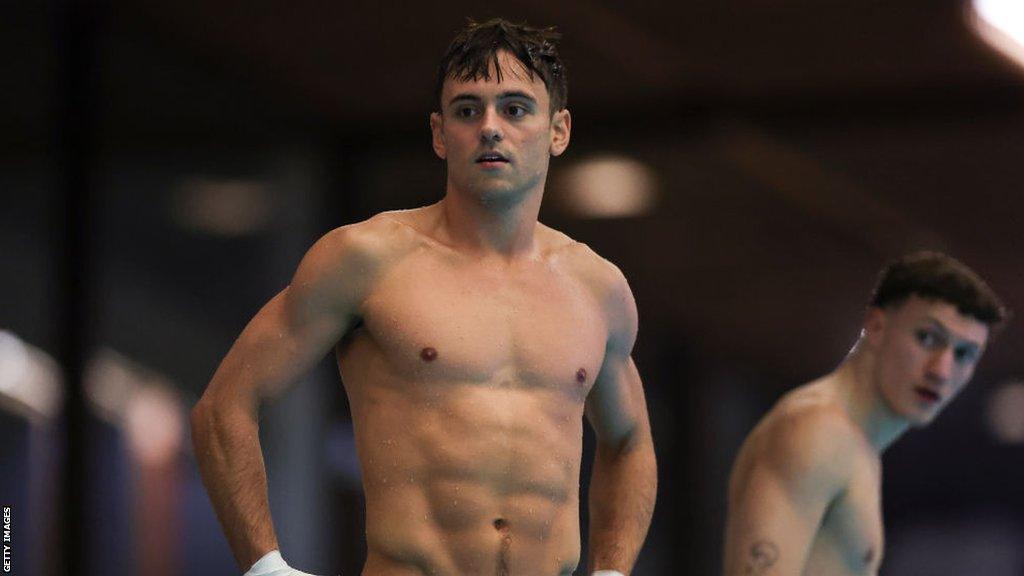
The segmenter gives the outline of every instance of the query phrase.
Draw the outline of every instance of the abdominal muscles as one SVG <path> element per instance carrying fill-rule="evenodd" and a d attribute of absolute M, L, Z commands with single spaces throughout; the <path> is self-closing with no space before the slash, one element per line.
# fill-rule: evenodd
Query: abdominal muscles
<path fill-rule="evenodd" d="M 580 545 L 578 484 L 582 437 L 582 398 L 553 389 L 525 386 L 511 378 L 486 384 L 445 383 L 441 392 L 421 388 L 410 395 L 408 388 L 376 387 L 350 394 L 367 504 L 367 537 L 369 557 L 365 574 L 542 575 L 570 574 L 578 562 Z"/>

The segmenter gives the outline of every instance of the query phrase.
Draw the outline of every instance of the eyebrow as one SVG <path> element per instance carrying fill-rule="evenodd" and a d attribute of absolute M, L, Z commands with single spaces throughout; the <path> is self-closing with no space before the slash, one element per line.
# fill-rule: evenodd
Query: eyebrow
<path fill-rule="evenodd" d="M 937 328 L 941 330 L 945 334 L 947 338 L 951 336 L 959 343 L 965 343 L 976 349 L 981 349 L 981 343 L 975 341 L 957 334 L 948 328 L 944 323 L 932 316 L 926 316 L 927 320 Z"/>
<path fill-rule="evenodd" d="M 536 99 L 528 93 L 522 91 L 514 90 L 512 91 L 506 91 L 498 94 L 498 99 L 503 100 L 513 98 L 517 98 L 527 100 L 532 103 L 536 103 Z M 449 102 L 449 105 L 462 101 L 480 102 L 484 99 L 476 95 L 469 93 L 460 93 L 452 97 Z"/>

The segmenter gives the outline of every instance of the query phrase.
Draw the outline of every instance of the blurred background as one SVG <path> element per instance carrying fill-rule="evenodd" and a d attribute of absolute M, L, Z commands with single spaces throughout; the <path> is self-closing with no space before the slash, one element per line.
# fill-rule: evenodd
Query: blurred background
<path fill-rule="evenodd" d="M 1024 310 L 1024 194 L 1024 79 L 1010 34 L 1024 25 L 1018 0 L 984 2 L 978 9 L 1012 18 L 980 25 L 974 5 L 960 0 L 520 1 L 493 8 L 459 0 L 436 5 L 358 1 L 53 0 L 4 2 L 0 30 L 4 81 L 0 101 L 0 505 L 11 508 L 13 574 L 163 575 L 239 573 L 200 482 L 188 437 L 187 414 L 235 337 L 263 303 L 285 285 L 306 247 L 328 230 L 384 210 L 428 204 L 440 198 L 444 172 L 430 149 L 428 125 L 436 60 L 466 19 L 496 16 L 560 28 L 570 79 L 573 143 L 553 164 L 541 220 L 590 245 L 625 271 L 639 303 L 641 330 L 635 356 L 644 378 L 660 464 L 660 494 L 654 521 L 636 575 L 718 573 L 728 468 L 742 438 L 780 394 L 833 368 L 853 343 L 875 274 L 888 259 L 920 247 L 943 250 L 971 265 L 1017 310 Z M 1021 576 L 1024 570 L 1024 329 L 1019 320 L 993 343 L 968 390 L 928 430 L 911 432 L 885 454 L 886 576 L 954 575 Z M 273 511 L 284 554 L 295 567 L 319 574 L 358 574 L 365 555 L 360 481 L 345 398 L 332 362 L 326 361 L 291 392 L 263 410 L 262 429 Z"/>

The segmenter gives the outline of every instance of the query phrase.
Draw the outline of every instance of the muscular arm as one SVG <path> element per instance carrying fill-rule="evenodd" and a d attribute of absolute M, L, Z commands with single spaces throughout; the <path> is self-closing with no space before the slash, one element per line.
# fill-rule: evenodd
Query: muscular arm
<path fill-rule="evenodd" d="M 646 535 L 654 508 L 657 482 L 656 463 L 645 398 L 639 374 L 630 355 L 636 338 L 637 318 L 635 303 L 624 278 L 617 274 L 615 286 L 609 299 L 609 336 L 603 365 L 586 403 L 586 415 L 596 433 L 597 447 L 590 486 L 590 514 L 588 570 L 615 570 L 627 574 L 631 571 Z"/>
<path fill-rule="evenodd" d="M 734 467 L 730 487 L 730 497 L 725 546 L 725 576 L 801 576 L 814 539 L 828 506 L 843 490 L 850 474 L 851 434 L 844 416 L 832 411 L 819 409 L 779 418 L 770 423 L 745 445 Z"/>
<path fill-rule="evenodd" d="M 303 259 L 290 285 L 269 301 L 249 323 L 221 363 L 202 397 L 192 411 L 192 437 L 202 478 L 236 559 L 243 571 L 268 552 L 278 547 L 268 505 L 266 473 L 258 436 L 257 411 L 262 400 L 287 388 L 319 361 L 353 322 L 371 268 L 366 250 L 352 238 L 352 232 L 343 228 L 329 233 L 314 245 Z"/>

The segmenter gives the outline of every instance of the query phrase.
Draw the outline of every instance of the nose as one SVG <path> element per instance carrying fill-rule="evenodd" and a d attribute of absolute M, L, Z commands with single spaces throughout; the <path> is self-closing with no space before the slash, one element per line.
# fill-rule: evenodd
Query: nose
<path fill-rule="evenodd" d="M 481 123 L 480 134 L 481 141 L 485 144 L 495 142 L 499 142 L 503 140 L 503 132 L 499 116 L 496 110 L 489 107 L 485 112 Z"/>
<path fill-rule="evenodd" d="M 938 384 L 943 384 L 951 379 L 954 365 L 954 352 L 952 347 L 946 346 L 935 352 L 931 357 L 926 368 L 926 375 L 929 380 Z"/>

